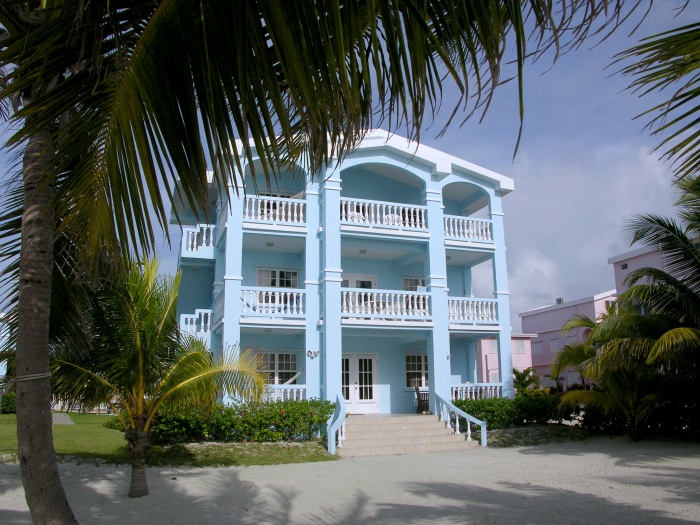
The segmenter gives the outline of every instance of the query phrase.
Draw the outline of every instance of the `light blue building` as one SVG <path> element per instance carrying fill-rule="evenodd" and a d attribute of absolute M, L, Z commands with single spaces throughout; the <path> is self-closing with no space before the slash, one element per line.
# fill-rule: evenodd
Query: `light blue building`
<path fill-rule="evenodd" d="M 342 393 L 349 413 L 416 413 L 416 388 L 429 391 L 430 409 L 437 413 L 436 398 L 450 399 L 482 394 L 512 396 L 510 325 L 502 203 L 502 197 L 513 190 L 513 180 L 436 150 L 378 130 L 369 134 L 357 150 L 312 180 L 302 167 L 291 168 L 269 188 L 260 176 L 255 190 L 248 165 L 241 177 L 245 189 L 228 204 L 212 185 L 208 225 L 199 223 L 186 203 L 176 207 L 184 224 L 179 263 L 182 276 L 178 308 L 182 329 L 205 340 L 218 357 L 237 344 L 263 354 L 264 371 L 269 373 L 271 396 L 278 398 L 320 398 L 334 400 Z M 496 337 L 500 371 L 507 371 L 498 384 L 477 384 L 476 341 Z"/>

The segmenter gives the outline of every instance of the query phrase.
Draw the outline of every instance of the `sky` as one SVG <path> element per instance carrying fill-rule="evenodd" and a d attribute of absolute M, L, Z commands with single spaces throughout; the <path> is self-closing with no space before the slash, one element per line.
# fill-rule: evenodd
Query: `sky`
<path fill-rule="evenodd" d="M 623 230 L 625 222 L 638 213 L 673 214 L 672 172 L 668 163 L 659 160 L 660 153 L 651 153 L 658 140 L 644 129 L 647 119 L 633 119 L 662 99 L 656 95 L 641 98 L 626 89 L 631 79 L 618 74 L 612 63 L 614 55 L 636 44 L 641 38 L 700 19 L 700 2 L 693 1 L 677 19 L 675 8 L 684 4 L 684 0 L 657 0 L 649 14 L 633 35 L 628 34 L 641 18 L 642 10 L 626 25 L 601 43 L 595 39 L 562 56 L 552 65 L 551 55 L 525 68 L 525 121 L 517 156 L 513 159 L 519 124 L 516 85 L 512 83 L 499 87 L 483 122 L 474 117 L 461 127 L 454 123 L 442 137 L 437 136 L 447 112 L 438 115 L 438 123 L 422 132 L 422 143 L 515 179 L 515 190 L 504 198 L 505 223 L 512 327 L 516 333 L 521 329 L 518 313 L 554 302 L 560 296 L 566 301 L 590 296 L 614 288 L 613 270 L 606 260 L 631 248 Z M 159 251 L 164 272 L 173 273 L 177 262 L 179 231 L 171 227 L 174 249 L 169 249 L 163 242 Z M 451 110 L 456 94 L 447 90 L 443 98 L 443 108 Z"/>

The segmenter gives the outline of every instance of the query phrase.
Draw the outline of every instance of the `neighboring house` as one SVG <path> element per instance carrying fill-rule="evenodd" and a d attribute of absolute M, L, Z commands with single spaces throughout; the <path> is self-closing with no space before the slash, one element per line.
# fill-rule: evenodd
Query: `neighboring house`
<path fill-rule="evenodd" d="M 608 263 L 613 265 L 616 289 L 618 293 L 621 293 L 629 288 L 624 282 L 630 273 L 641 268 L 656 268 L 667 272 L 667 270 L 662 252 L 656 247 L 645 246 L 640 248 L 609 258 Z"/>
<path fill-rule="evenodd" d="M 513 180 L 431 148 L 377 130 L 368 135 L 357 150 L 312 179 L 302 166 L 289 167 L 277 183 L 267 186 L 259 168 L 256 193 L 248 165 L 242 175 L 245 185 L 237 197 L 234 189 L 230 206 L 221 199 L 225 193 L 212 185 L 208 224 L 199 223 L 187 203 L 180 203 L 175 209 L 185 224 L 178 267 L 182 272 L 178 308 L 182 329 L 205 340 L 218 358 L 237 344 L 262 354 L 272 393 L 275 398 L 321 398 L 335 401 L 342 393 L 349 413 L 415 413 L 415 386 L 429 391 L 432 410 L 436 407 L 435 393 L 448 400 L 460 387 L 477 382 L 477 342 L 485 337 L 496 339 L 499 368 L 508 372 L 498 380 L 498 393 L 512 396 L 510 320 L 501 197 L 513 190 Z"/>
<path fill-rule="evenodd" d="M 594 296 L 567 302 L 557 298 L 556 304 L 533 309 L 519 314 L 522 320 L 522 328 L 524 332 L 538 334 L 532 340 L 532 365 L 540 376 L 543 387 L 552 387 L 556 385 L 556 378 L 550 378 L 550 364 L 555 355 L 561 351 L 565 345 L 575 342 L 585 341 L 591 329 L 577 328 L 566 333 L 561 329 L 565 323 L 576 314 L 584 315 L 592 319 L 597 319 L 599 315 L 605 312 L 607 306 L 616 299 L 617 293 L 614 289 Z M 581 384 L 580 374 L 575 370 L 567 369 L 558 381 L 566 388 L 573 384 Z"/>
<path fill-rule="evenodd" d="M 477 373 L 477 382 L 492 382 L 496 383 L 500 381 L 500 372 L 498 358 L 498 341 L 494 338 L 480 340 L 477 344 L 477 362 L 479 366 Z M 537 334 L 511 334 L 512 367 L 522 371 L 532 366 L 531 340 L 537 337 Z"/>

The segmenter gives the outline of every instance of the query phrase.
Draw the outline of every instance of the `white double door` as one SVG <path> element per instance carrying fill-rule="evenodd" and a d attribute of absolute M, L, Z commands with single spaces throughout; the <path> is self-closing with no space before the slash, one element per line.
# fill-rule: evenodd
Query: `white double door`
<path fill-rule="evenodd" d="M 377 354 L 342 354 L 342 389 L 346 404 L 347 412 L 353 414 L 368 414 L 379 413 L 378 392 L 378 359 Z"/>

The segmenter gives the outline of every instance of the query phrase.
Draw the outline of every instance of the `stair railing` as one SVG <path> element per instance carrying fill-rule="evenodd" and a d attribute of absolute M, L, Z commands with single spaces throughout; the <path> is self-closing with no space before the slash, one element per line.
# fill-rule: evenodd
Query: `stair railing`
<path fill-rule="evenodd" d="M 440 420 L 445 422 L 446 427 L 451 424 L 451 415 L 454 414 L 455 422 L 455 434 L 460 435 L 459 418 L 461 416 L 467 420 L 467 434 L 466 441 L 472 441 L 471 436 L 471 425 L 472 423 L 480 426 L 481 432 L 481 447 L 487 447 L 487 422 L 479 420 L 458 408 L 450 402 L 445 400 L 439 395 L 436 392 L 435 397 L 438 403 L 440 414 Z"/>
<path fill-rule="evenodd" d="M 337 395 L 336 404 L 334 413 L 329 419 L 327 423 L 327 449 L 330 454 L 336 454 L 336 444 L 338 448 L 342 448 L 342 442 L 345 438 L 346 403 L 344 397 L 341 395 Z"/>

